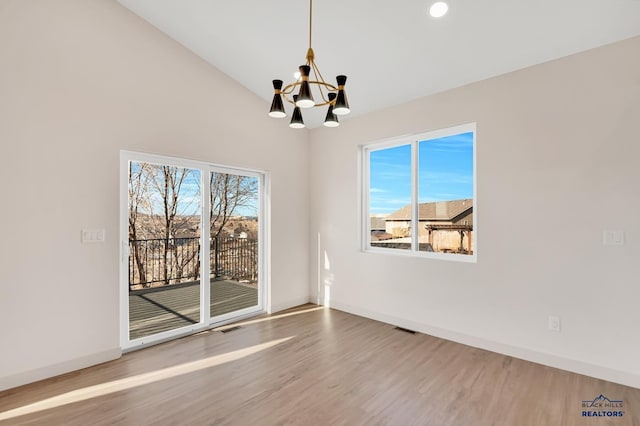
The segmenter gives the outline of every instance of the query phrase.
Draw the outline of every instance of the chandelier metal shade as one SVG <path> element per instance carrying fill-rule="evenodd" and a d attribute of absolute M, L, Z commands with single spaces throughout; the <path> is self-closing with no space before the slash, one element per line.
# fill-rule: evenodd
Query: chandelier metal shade
<path fill-rule="evenodd" d="M 335 127 L 339 125 L 338 116 L 348 114 L 350 110 L 345 90 L 347 77 L 339 74 L 336 78 L 336 85 L 326 82 L 323 77 L 315 62 L 315 56 L 312 46 L 312 18 L 313 0 L 309 0 L 309 45 L 306 56 L 306 63 L 299 66 L 299 78 L 283 87 L 283 81 L 278 79 L 273 81 L 274 94 L 269 114 L 272 118 L 285 118 L 286 114 L 283 99 L 294 106 L 290 127 L 295 128 L 305 128 L 301 109 L 328 106 L 324 124 L 328 127 Z"/>

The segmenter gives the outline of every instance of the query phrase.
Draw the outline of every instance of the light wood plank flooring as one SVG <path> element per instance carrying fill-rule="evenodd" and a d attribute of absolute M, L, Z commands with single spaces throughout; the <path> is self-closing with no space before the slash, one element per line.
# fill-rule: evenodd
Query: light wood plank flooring
<path fill-rule="evenodd" d="M 486 425 L 640 425 L 640 390 L 547 367 L 428 336 L 394 330 L 393 326 L 333 310 L 306 305 L 293 311 L 246 322 L 238 329 L 225 333 L 213 330 L 128 354 L 118 360 L 5 392 L 0 394 L 0 424 L 51 425 L 433 425 L 481 426 Z M 592 400 L 602 394 L 613 400 L 623 400 L 622 418 L 581 418 L 583 400 Z"/>

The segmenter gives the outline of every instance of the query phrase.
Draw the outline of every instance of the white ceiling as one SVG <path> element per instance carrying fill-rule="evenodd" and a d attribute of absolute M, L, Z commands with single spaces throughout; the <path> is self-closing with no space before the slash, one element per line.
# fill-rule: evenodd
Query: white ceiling
<path fill-rule="evenodd" d="M 325 79 L 333 81 L 337 74 L 347 74 L 347 91 L 352 113 L 345 119 L 435 93 L 634 36 L 640 35 L 640 0 L 449 0 L 449 13 L 440 19 L 431 18 L 427 12 L 432 0 L 315 0 L 313 7 L 313 45 L 317 64 Z M 297 67 L 304 63 L 308 41 L 308 0 L 237 0 L 233 1 L 197 0 L 118 0 L 125 6 L 265 100 L 265 115 L 268 111 L 273 92 L 271 80 L 277 78 L 290 82 Z M 302 110 L 307 126 L 320 126 L 325 111 Z"/>

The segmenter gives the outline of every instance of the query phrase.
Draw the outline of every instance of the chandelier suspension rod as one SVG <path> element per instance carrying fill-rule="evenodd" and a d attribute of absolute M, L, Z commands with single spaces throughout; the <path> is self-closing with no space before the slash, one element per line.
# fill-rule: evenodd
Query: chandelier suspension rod
<path fill-rule="evenodd" d="M 309 15 L 309 49 L 311 49 L 312 45 L 312 4 L 313 0 L 310 0 Z"/>

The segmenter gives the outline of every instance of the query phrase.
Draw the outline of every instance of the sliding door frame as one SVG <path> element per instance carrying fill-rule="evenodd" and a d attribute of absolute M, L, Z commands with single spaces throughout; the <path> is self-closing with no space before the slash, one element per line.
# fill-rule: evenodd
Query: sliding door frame
<path fill-rule="evenodd" d="M 267 172 L 161 155 L 122 150 L 120 154 L 120 198 L 119 267 L 120 275 L 119 279 L 120 297 L 119 309 L 120 327 L 120 343 L 122 350 L 126 352 L 191 334 L 240 319 L 267 312 L 270 290 L 269 254 L 270 250 L 270 180 Z M 128 211 L 129 197 L 128 188 L 129 182 L 128 175 L 130 162 L 141 162 L 193 169 L 200 171 L 200 265 L 204 265 L 200 269 L 200 321 L 195 324 L 131 340 L 129 336 L 129 230 Z M 212 172 L 217 173 L 226 173 L 257 178 L 259 187 L 258 226 L 258 305 L 211 318 L 210 311 L 210 244 L 209 210 L 210 176 Z"/>

